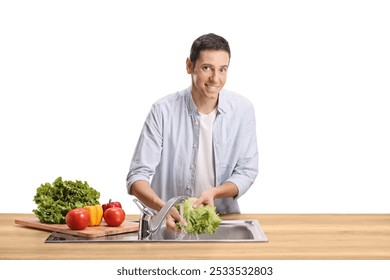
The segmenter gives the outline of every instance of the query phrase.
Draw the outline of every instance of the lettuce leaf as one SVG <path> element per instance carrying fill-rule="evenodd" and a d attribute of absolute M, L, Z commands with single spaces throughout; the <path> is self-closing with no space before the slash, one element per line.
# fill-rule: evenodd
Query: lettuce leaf
<path fill-rule="evenodd" d="M 52 184 L 46 183 L 37 188 L 36 194 L 33 200 L 37 206 L 33 211 L 38 219 L 43 223 L 56 224 L 65 224 L 65 218 L 68 211 L 78 207 L 83 207 L 87 205 L 94 205 L 99 204 L 100 193 L 93 188 L 89 186 L 87 182 L 78 181 L 62 180 L 62 177 L 58 177 Z"/>
<path fill-rule="evenodd" d="M 196 198 L 189 198 L 184 201 L 183 213 L 181 214 L 186 221 L 188 225 L 183 228 L 190 234 L 201 234 L 206 232 L 211 234 L 215 232 L 219 226 L 221 219 L 216 212 L 216 208 L 212 206 L 208 205 L 201 205 L 197 208 L 191 207 L 196 200 Z M 180 213 L 180 205 L 178 205 L 177 208 Z"/>

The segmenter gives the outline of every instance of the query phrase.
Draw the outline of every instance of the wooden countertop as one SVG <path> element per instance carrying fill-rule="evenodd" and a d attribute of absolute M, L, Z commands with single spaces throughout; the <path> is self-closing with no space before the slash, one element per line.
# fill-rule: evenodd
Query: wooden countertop
<path fill-rule="evenodd" d="M 390 260 L 390 214 L 259 214 L 225 215 L 221 217 L 225 219 L 258 219 L 269 240 L 267 243 L 145 243 L 136 242 L 104 243 L 43 243 L 51 232 L 29 228 L 15 224 L 15 219 L 33 217 L 33 214 L 0 214 L 0 259 L 7 260 L 33 259 L 42 260 L 73 260 L 81 259 L 92 260 L 96 259 L 109 260 L 128 260 L 132 259 L 143 260 L 175 259 L 192 260 L 205 260 L 212 259 L 225 260 L 229 259 L 244 260 L 257 260 L 261 259 L 274 260 L 289 260 L 293 259 L 304 260 L 340 260 L 344 259 L 353 260 Z M 137 215 L 128 215 L 128 219 L 137 219 Z"/>

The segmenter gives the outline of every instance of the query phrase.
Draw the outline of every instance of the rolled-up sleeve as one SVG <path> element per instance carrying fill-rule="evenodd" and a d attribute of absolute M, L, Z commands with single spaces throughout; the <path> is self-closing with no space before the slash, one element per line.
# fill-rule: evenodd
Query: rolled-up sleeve
<path fill-rule="evenodd" d="M 215 127 L 215 134 L 213 134 L 215 155 L 215 162 L 217 185 L 227 182 L 232 182 L 238 187 L 238 194 L 233 198 L 236 200 L 246 193 L 256 179 L 258 172 L 258 152 L 256 130 L 256 121 L 254 107 L 250 101 L 237 95 L 233 95 L 227 100 L 230 102 L 222 102 L 223 109 L 216 120 Z"/>
<path fill-rule="evenodd" d="M 239 192 L 235 199 L 237 199 L 247 192 L 250 187 L 254 182 L 257 176 L 258 172 L 258 149 L 257 145 L 256 124 L 254 109 L 252 105 L 249 105 L 244 115 L 240 137 L 239 145 L 238 146 L 239 152 L 237 160 L 233 170 L 232 175 L 225 181 L 233 182 L 237 187 Z"/>
<path fill-rule="evenodd" d="M 156 107 L 157 106 L 153 106 L 146 119 L 134 153 L 126 180 L 128 193 L 130 194 L 132 184 L 138 180 L 144 180 L 149 181 L 155 172 L 156 167 L 160 161 L 162 146 L 161 117 L 161 116 Z"/>

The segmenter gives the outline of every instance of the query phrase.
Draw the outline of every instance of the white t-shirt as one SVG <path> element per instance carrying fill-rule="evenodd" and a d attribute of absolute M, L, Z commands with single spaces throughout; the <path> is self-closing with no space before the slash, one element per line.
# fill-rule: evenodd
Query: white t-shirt
<path fill-rule="evenodd" d="M 217 110 L 216 109 L 208 114 L 204 114 L 200 113 L 200 123 L 198 155 L 195 175 L 194 192 L 193 196 L 199 197 L 203 190 L 214 186 L 215 182 L 215 177 L 213 153 L 213 143 L 212 138 L 213 124 L 216 117 Z"/>

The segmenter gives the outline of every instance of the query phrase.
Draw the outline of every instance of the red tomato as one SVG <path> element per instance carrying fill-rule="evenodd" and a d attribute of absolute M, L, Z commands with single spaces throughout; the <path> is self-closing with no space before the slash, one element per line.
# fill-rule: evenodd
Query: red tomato
<path fill-rule="evenodd" d="M 70 210 L 67 214 L 65 219 L 68 226 L 68 227 L 74 230 L 82 230 L 86 228 L 88 226 L 90 218 L 89 211 L 84 208 L 77 208 Z"/>
<path fill-rule="evenodd" d="M 108 208 L 104 213 L 104 219 L 106 223 L 110 226 L 116 227 L 121 225 L 124 222 L 125 218 L 125 213 L 123 209 L 118 207 L 111 207 L 113 208 Z"/>

